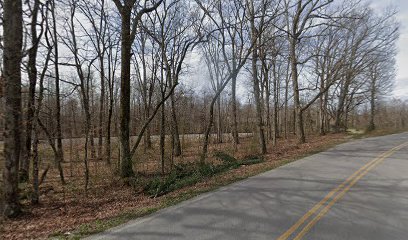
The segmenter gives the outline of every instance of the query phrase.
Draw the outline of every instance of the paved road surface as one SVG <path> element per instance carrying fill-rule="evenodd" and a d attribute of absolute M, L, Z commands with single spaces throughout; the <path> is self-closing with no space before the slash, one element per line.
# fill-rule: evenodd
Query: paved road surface
<path fill-rule="evenodd" d="M 152 215 L 133 221 L 104 233 L 90 237 L 89 239 L 141 239 L 145 240 L 160 239 L 218 239 L 246 239 L 311 239 L 316 240 L 320 239 L 331 240 L 341 239 L 394 240 L 399 239 L 404 240 L 408 239 L 408 146 L 400 145 L 408 142 L 408 133 L 404 133 L 355 141 L 340 145 L 330 150 L 303 159 L 246 180 L 224 187 L 217 191 L 203 195 Z"/>

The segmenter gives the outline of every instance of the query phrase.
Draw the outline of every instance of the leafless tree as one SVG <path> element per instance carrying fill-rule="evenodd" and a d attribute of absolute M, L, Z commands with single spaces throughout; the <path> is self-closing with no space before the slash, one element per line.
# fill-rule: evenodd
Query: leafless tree
<path fill-rule="evenodd" d="M 44 32 L 43 27 L 43 22 L 38 22 L 38 17 L 40 9 L 40 4 L 41 4 L 39 0 L 35 0 L 32 5 L 28 2 L 31 14 L 30 32 L 31 34 L 31 46 L 28 52 L 28 58 L 27 69 L 29 81 L 29 94 L 27 106 L 26 122 L 25 127 L 25 142 L 23 147 L 20 171 L 19 175 L 20 181 L 25 182 L 29 179 L 29 170 L 31 155 L 32 135 L 33 121 L 35 109 L 35 93 L 37 81 L 37 57 L 38 47 L 40 42 L 41 36 Z M 41 30 L 39 34 L 37 32 L 37 28 L 39 24 Z"/>
<path fill-rule="evenodd" d="M 131 156 L 130 143 L 129 139 L 130 135 L 129 133 L 130 111 L 130 80 L 131 58 L 131 46 L 135 39 L 137 28 L 139 27 L 142 16 L 147 13 L 154 11 L 159 6 L 163 0 L 160 0 L 154 3 L 150 6 L 146 6 L 147 3 L 132 16 L 133 9 L 138 8 L 139 1 L 133 0 L 124 0 L 123 4 L 120 0 L 113 0 L 121 16 L 121 64 L 120 105 L 121 103 L 120 112 L 120 134 L 121 160 L 121 174 L 122 178 L 132 177 L 134 174 Z"/>

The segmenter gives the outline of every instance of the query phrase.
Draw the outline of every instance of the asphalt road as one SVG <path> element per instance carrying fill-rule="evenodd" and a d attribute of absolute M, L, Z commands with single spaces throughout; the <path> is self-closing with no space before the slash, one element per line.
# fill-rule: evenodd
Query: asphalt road
<path fill-rule="evenodd" d="M 404 240 L 408 239 L 408 145 L 400 145 L 408 142 L 408 133 L 358 140 L 343 144 L 329 150 L 300 160 L 265 173 L 231 185 L 163 210 L 149 216 L 128 223 L 98 235 L 92 236 L 88 239 L 141 239 L 145 240 L 158 239 L 235 239 L 280 239 L 319 239 L 332 240 L 341 239 L 394 240 L 399 239 Z"/>

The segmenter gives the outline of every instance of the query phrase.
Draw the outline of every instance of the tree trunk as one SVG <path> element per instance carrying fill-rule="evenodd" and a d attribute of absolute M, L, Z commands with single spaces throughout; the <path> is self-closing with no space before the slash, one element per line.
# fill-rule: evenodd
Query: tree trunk
<path fill-rule="evenodd" d="M 270 105 L 271 97 L 271 90 L 270 79 L 269 74 L 270 70 L 267 65 L 266 61 L 263 56 L 263 59 L 261 60 L 262 64 L 263 79 L 263 83 L 265 90 L 265 102 L 264 104 L 266 124 L 266 139 L 269 140 L 273 140 L 272 133 L 271 112 L 271 103 Z"/>
<path fill-rule="evenodd" d="M 222 143 L 223 139 L 222 138 L 222 125 L 221 106 L 221 98 L 218 98 L 217 101 L 217 132 L 217 143 Z"/>
<path fill-rule="evenodd" d="M 209 119 L 208 125 L 207 125 L 205 130 L 202 151 L 200 158 L 200 163 L 203 164 L 205 163 L 205 160 L 207 156 L 208 150 L 209 138 L 212 126 L 213 126 L 214 118 L 214 107 L 218 98 L 219 98 L 222 92 L 229 82 L 232 79 L 236 78 L 240 68 L 242 67 L 245 62 L 243 62 L 235 71 L 231 73 L 229 77 L 228 77 L 217 91 L 210 104 Z"/>
<path fill-rule="evenodd" d="M 130 118 L 130 74 L 131 52 L 131 38 L 130 34 L 131 14 L 131 8 L 125 4 L 121 12 L 122 21 L 121 32 L 121 73 L 120 96 L 120 140 L 121 162 L 121 174 L 120 174 L 122 178 L 128 178 L 134 176 L 133 166 L 131 157 L 130 152 L 130 144 L 129 140 L 130 136 L 129 132 Z"/>
<path fill-rule="evenodd" d="M 109 101 L 108 115 L 107 122 L 106 131 L 105 152 L 106 162 L 109 166 L 111 163 L 111 129 L 113 112 L 114 96 L 113 92 L 114 90 L 114 69 L 112 72 L 112 60 L 113 62 L 112 55 L 112 48 L 109 48 L 108 71 L 108 81 L 109 95 L 108 93 Z M 109 41 L 110 43 L 110 39 L 109 37 Z"/>
<path fill-rule="evenodd" d="M 164 103 L 161 107 L 160 127 L 160 153 L 161 167 L 161 171 L 163 175 L 165 172 L 165 117 L 166 119 L 165 112 L 165 105 Z M 166 93 L 162 92 L 162 102 Z"/>
<path fill-rule="evenodd" d="M 372 131 L 376 128 L 374 120 L 375 120 L 375 107 L 376 89 L 376 84 L 375 77 L 372 79 L 371 80 L 370 98 L 370 118 L 368 127 L 368 131 Z"/>
<path fill-rule="evenodd" d="M 21 0 L 5 0 L 3 4 L 4 9 L 3 22 L 4 44 L 3 57 L 4 69 L 3 73 L 5 84 L 4 99 L 5 97 L 5 109 L 4 150 L 5 166 L 3 171 L 4 197 L 5 202 L 4 209 L 4 215 L 7 217 L 16 217 L 21 211 L 19 200 L 18 185 L 18 172 L 21 143 L 20 135 L 21 121 L 21 69 L 23 32 L 22 19 L 22 4 Z"/>
<path fill-rule="evenodd" d="M 172 126 L 171 125 L 172 130 L 173 146 L 174 156 L 180 156 L 182 153 L 181 145 L 180 140 L 178 122 L 176 112 L 175 100 L 174 96 L 174 92 L 173 92 L 170 97 L 171 103 L 171 108 Z"/>
<path fill-rule="evenodd" d="M 52 12 L 51 10 L 53 20 L 53 24 L 54 46 L 54 56 L 55 78 L 55 88 L 56 108 L 55 117 L 57 125 L 56 127 L 56 131 L 57 145 L 55 157 L 55 163 L 58 169 L 60 177 L 61 183 L 65 184 L 64 174 L 62 169 L 61 162 L 63 162 L 62 136 L 61 121 L 61 113 L 60 92 L 60 88 L 59 65 L 59 60 L 58 43 L 57 38 L 58 38 L 56 22 L 55 9 L 55 0 L 54 0 L 52 4 Z"/>
<path fill-rule="evenodd" d="M 341 89 L 340 95 L 337 108 L 336 110 L 335 119 L 335 132 L 340 132 L 342 127 L 343 124 L 344 126 L 344 123 L 342 123 L 342 119 L 344 112 L 344 107 L 347 95 L 348 95 L 349 88 L 349 84 L 348 75 L 344 81 L 344 84 L 342 88 Z"/>
<path fill-rule="evenodd" d="M 257 59 L 256 54 L 256 48 L 254 48 L 253 53 L 252 65 L 254 90 L 256 108 L 258 127 L 259 146 L 261 154 L 265 154 L 267 152 L 266 149 L 266 145 L 264 131 L 264 127 L 262 115 L 262 106 L 259 86 L 259 82 L 257 74 L 257 68 L 256 63 Z"/>
<path fill-rule="evenodd" d="M 33 156 L 32 154 L 33 160 L 32 159 L 33 164 L 32 177 L 33 192 L 31 196 L 31 200 L 32 204 L 39 204 L 39 185 L 42 183 L 39 179 L 39 155 L 38 151 L 39 141 L 39 134 L 38 123 L 39 121 L 44 93 L 44 81 L 45 75 L 47 71 L 52 51 L 52 47 L 48 43 L 51 42 L 47 40 L 47 45 L 48 50 L 43 69 L 42 70 L 39 83 L 39 89 L 38 96 L 37 105 L 34 112 L 32 121 L 33 125 L 33 130 L 32 128 L 34 134 L 33 139 Z M 55 149 L 55 147 L 52 148 Z"/>
<path fill-rule="evenodd" d="M 251 24 L 251 25 L 252 42 L 255 43 L 253 48 L 252 51 L 252 70 L 253 84 L 255 101 L 257 117 L 258 133 L 260 153 L 264 154 L 267 152 L 264 132 L 263 125 L 262 105 L 260 91 L 259 81 L 257 68 L 258 54 L 257 43 L 256 45 L 257 39 L 257 35 L 254 23 L 254 13 L 252 13 L 251 20 L 250 18 Z"/>
<path fill-rule="evenodd" d="M 289 88 L 289 74 L 287 74 L 285 84 L 285 89 L 284 102 L 285 100 L 284 107 L 284 120 L 283 118 L 284 123 L 284 127 L 285 131 L 284 133 L 285 139 L 288 139 L 288 130 L 289 126 L 288 111 L 288 104 L 289 98 L 288 100 Z M 288 72 L 289 70 L 289 65 L 288 67 Z"/>
<path fill-rule="evenodd" d="M 152 148 L 151 131 L 151 130 L 150 126 L 147 126 L 146 130 L 143 137 L 144 141 L 144 147 L 145 151 Z M 144 104 L 145 104 L 144 115 L 144 122 L 145 122 L 149 119 L 150 115 L 150 101 L 146 100 Z M 147 99 L 147 96 L 146 97 Z"/>
<path fill-rule="evenodd" d="M 298 140 L 298 143 L 305 143 L 304 123 L 303 120 L 303 112 L 301 108 L 300 97 L 299 89 L 298 76 L 297 64 L 296 49 L 296 43 L 297 39 L 291 38 L 290 39 L 290 57 L 292 73 L 291 72 L 294 95 L 294 107 L 295 127 Z"/>
<path fill-rule="evenodd" d="M 99 105 L 100 103 L 99 110 L 99 117 L 98 136 L 98 159 L 102 159 L 103 138 L 104 120 L 104 114 L 105 108 L 104 110 L 105 92 L 105 76 L 104 63 L 104 59 L 103 55 L 99 55 L 100 69 L 100 77 L 101 85 L 100 100 Z"/>
<path fill-rule="evenodd" d="M 273 65 L 273 77 L 274 77 L 273 81 L 273 85 L 274 91 L 273 89 L 274 102 L 274 106 L 273 125 L 273 145 L 275 146 L 277 143 L 277 139 L 279 136 L 279 125 L 278 127 L 279 121 L 278 122 L 279 116 L 279 87 L 278 80 L 279 82 L 278 75 L 276 69 L 276 62 L 274 62 Z"/>
<path fill-rule="evenodd" d="M 320 105 L 319 116 L 319 131 L 320 135 L 324 135 L 326 134 L 325 127 L 325 117 L 326 119 L 325 112 L 324 98 L 323 94 L 321 97 L 320 95 L 320 99 L 319 101 Z"/>
<path fill-rule="evenodd" d="M 141 60 L 143 73 L 142 74 L 142 89 L 143 93 L 142 95 L 144 107 L 144 122 L 145 122 L 149 119 L 150 115 L 151 106 L 152 90 L 151 92 L 152 86 L 148 86 L 147 71 L 148 71 L 146 62 L 145 58 L 146 54 L 145 51 L 146 47 L 145 46 L 146 40 L 144 37 L 141 42 Z M 150 149 L 152 148 L 151 133 L 150 126 L 148 126 L 144 134 L 144 150 Z"/>
<path fill-rule="evenodd" d="M 327 106 L 325 104 L 325 94 L 321 94 L 321 95 L 319 98 L 320 109 L 319 112 L 319 129 L 320 135 L 325 135 L 326 133 L 325 127 L 326 115 L 326 108 Z M 321 77 L 320 88 L 320 92 L 322 92 L 325 87 L 324 77 L 324 74 L 322 74 Z"/>
<path fill-rule="evenodd" d="M 34 135 L 33 142 L 33 167 L 32 176 L 33 192 L 31 198 L 32 204 L 38 204 L 39 202 L 39 160 L 38 148 L 39 144 L 39 135 L 38 122 L 42 105 L 43 97 L 44 87 L 43 83 L 46 70 L 50 57 L 52 49 L 50 48 L 45 62 L 45 66 L 42 73 L 40 80 L 39 87 L 39 91 L 37 105 L 33 118 L 33 131 Z"/>
<path fill-rule="evenodd" d="M 31 152 L 33 120 L 35 108 L 35 91 L 37 80 L 37 70 L 36 65 L 38 46 L 38 40 L 36 26 L 37 28 L 37 19 L 40 2 L 36 0 L 33 7 L 31 21 L 30 25 L 31 31 L 31 41 L 32 45 L 29 51 L 29 57 L 27 67 L 28 76 L 29 80 L 29 93 L 27 107 L 26 125 L 25 132 L 25 145 L 23 148 L 23 156 L 21 160 L 22 161 L 20 171 L 20 182 L 27 182 L 29 175 L 29 167 L 31 156 Z"/>
<path fill-rule="evenodd" d="M 91 153 L 91 159 L 94 160 L 96 159 L 95 142 L 95 130 L 97 130 L 95 127 L 94 120 L 95 119 L 91 117 L 90 125 L 89 138 L 90 147 Z M 93 115 L 94 109 L 95 109 L 94 102 L 94 91 L 91 91 L 90 97 L 89 94 L 89 89 L 93 89 L 94 87 L 93 78 L 89 78 L 88 76 L 87 81 L 88 81 L 87 88 L 88 101 L 90 101 L 89 103 L 89 107 L 90 115 L 94 116 Z M 89 84 L 90 82 L 90 86 Z"/>
<path fill-rule="evenodd" d="M 84 178 L 85 182 L 84 186 L 85 192 L 87 192 L 89 184 L 89 170 L 88 151 L 88 146 L 90 134 L 89 135 L 90 129 L 91 121 L 90 117 L 89 108 L 88 106 L 88 110 L 85 110 L 86 114 L 86 120 L 85 125 L 86 123 L 85 130 L 85 135 L 84 158 L 85 180 Z"/>
<path fill-rule="evenodd" d="M 39 202 L 39 163 L 38 150 L 39 140 L 38 136 L 39 134 L 36 123 L 34 123 L 33 130 L 34 135 L 33 142 L 33 160 L 32 179 L 33 191 L 31 197 L 31 203 L 34 204 L 38 204 Z"/>
<path fill-rule="evenodd" d="M 113 105 L 114 101 L 113 96 L 113 88 L 112 90 L 109 97 L 109 106 L 107 124 L 106 134 L 105 149 L 105 155 L 107 164 L 110 165 L 111 163 L 111 130 L 113 111 Z"/>
<path fill-rule="evenodd" d="M 204 134 L 204 138 L 202 152 L 200 159 L 200 163 L 203 164 L 205 163 L 205 160 L 207 156 L 208 150 L 209 138 L 210 134 L 214 119 L 214 106 L 219 96 L 219 94 L 217 95 L 216 93 L 216 95 L 212 100 L 210 105 L 210 109 L 209 122 L 207 126 L 206 130 Z"/>
<path fill-rule="evenodd" d="M 233 141 L 235 148 L 236 151 L 237 149 L 237 145 L 240 143 L 239 138 L 238 122 L 237 117 L 237 109 L 236 90 L 236 84 L 237 80 L 235 76 L 231 80 L 232 92 L 231 90 L 232 109 L 232 133 Z"/>
<path fill-rule="evenodd" d="M 85 85 L 85 80 L 82 75 L 81 78 L 81 90 L 85 115 L 85 135 L 84 156 L 84 171 L 85 169 L 84 178 L 84 186 L 85 192 L 86 194 L 88 189 L 89 183 L 89 164 L 88 149 L 91 127 L 91 116 L 90 112 L 89 95 L 89 80 L 88 78 L 86 83 Z"/>

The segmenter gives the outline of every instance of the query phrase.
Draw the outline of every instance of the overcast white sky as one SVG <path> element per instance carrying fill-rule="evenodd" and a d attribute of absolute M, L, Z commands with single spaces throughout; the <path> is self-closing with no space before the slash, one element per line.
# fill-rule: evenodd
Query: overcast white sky
<path fill-rule="evenodd" d="M 401 25 L 400 32 L 400 37 L 397 44 L 398 49 L 397 62 L 397 74 L 393 92 L 392 96 L 400 98 L 408 99 L 408 0 L 366 0 L 370 3 L 373 9 L 380 11 L 390 6 L 395 7 L 398 11 L 398 15 L 397 17 Z M 203 86 L 207 86 L 208 80 L 204 63 L 202 61 L 200 64 L 200 58 L 191 59 L 191 65 L 194 66 L 191 70 L 196 73 L 188 79 L 185 79 L 185 82 L 192 87 L 197 90 L 202 89 Z"/>
<path fill-rule="evenodd" d="M 380 10 L 390 5 L 394 6 L 398 11 L 398 19 L 401 24 L 400 33 L 400 37 L 397 46 L 398 46 L 397 65 L 397 71 L 396 82 L 393 94 L 397 97 L 408 99 L 408 0 L 371 0 L 371 3 L 374 9 Z"/>

